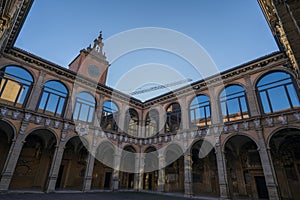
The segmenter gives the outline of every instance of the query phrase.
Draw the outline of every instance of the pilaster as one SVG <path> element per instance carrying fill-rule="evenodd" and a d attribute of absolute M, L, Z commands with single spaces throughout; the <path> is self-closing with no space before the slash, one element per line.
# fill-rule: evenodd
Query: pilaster
<path fill-rule="evenodd" d="M 219 100 L 216 95 L 214 89 L 213 91 L 213 87 L 209 86 L 211 87 L 208 87 L 209 92 L 210 96 L 211 110 L 212 125 L 213 124 L 219 124 L 221 123 L 223 119 L 222 118 L 222 114 L 220 109 Z"/>
<path fill-rule="evenodd" d="M 72 95 L 70 91 L 68 98 L 67 99 L 66 107 L 65 105 L 64 119 L 71 120 L 73 116 L 73 110 L 72 99 Z M 75 101 L 74 102 L 75 104 Z"/>
<path fill-rule="evenodd" d="M 120 112 L 118 113 L 120 113 L 118 117 L 119 117 L 118 122 L 118 132 L 120 133 L 124 132 L 124 127 L 125 129 L 124 125 L 125 119 L 125 107 L 124 109 L 125 105 L 124 107 L 123 103 L 120 109 Z"/>
<path fill-rule="evenodd" d="M 187 130 L 189 127 L 189 115 L 188 113 L 189 111 L 186 100 L 185 98 L 187 97 L 181 97 L 181 99 L 179 99 L 179 100 L 181 107 L 181 113 L 182 117 L 181 122 L 181 127 L 183 130 Z"/>
<path fill-rule="evenodd" d="M 33 86 L 31 94 L 29 99 L 28 100 L 26 107 L 27 109 L 32 110 L 34 111 L 38 105 L 38 101 L 40 97 L 44 82 L 44 78 L 46 73 L 43 71 L 41 71 L 37 80 Z"/>
<path fill-rule="evenodd" d="M 249 107 L 250 113 L 252 117 L 255 116 L 259 116 L 260 114 L 259 106 L 258 105 L 257 96 L 255 90 L 255 86 L 253 86 L 251 82 L 250 77 L 249 75 L 244 76 L 244 77 L 246 84 L 246 92 L 247 100 Z"/>

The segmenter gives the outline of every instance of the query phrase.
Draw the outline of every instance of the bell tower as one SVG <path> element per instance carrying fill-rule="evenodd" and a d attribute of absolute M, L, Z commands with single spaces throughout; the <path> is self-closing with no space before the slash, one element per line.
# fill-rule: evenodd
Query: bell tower
<path fill-rule="evenodd" d="M 79 75 L 83 76 L 94 81 L 105 85 L 108 71 L 109 64 L 103 51 L 103 47 L 104 45 L 102 36 L 102 32 L 101 30 L 99 37 L 94 40 L 94 42 L 93 46 L 89 45 L 86 49 L 82 49 L 79 54 L 69 65 L 69 69 L 75 72 Z"/>

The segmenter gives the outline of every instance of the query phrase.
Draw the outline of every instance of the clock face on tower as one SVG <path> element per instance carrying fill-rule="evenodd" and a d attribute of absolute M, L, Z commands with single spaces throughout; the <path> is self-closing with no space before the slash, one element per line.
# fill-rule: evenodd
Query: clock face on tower
<path fill-rule="evenodd" d="M 98 78 L 100 75 L 100 68 L 98 66 L 94 65 L 89 65 L 88 68 L 88 72 L 91 77 Z"/>

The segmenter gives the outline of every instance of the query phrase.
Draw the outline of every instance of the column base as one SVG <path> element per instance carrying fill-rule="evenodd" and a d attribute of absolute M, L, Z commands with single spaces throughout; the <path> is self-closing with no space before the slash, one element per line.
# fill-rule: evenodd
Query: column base
<path fill-rule="evenodd" d="M 87 192 L 91 191 L 92 179 L 92 177 L 86 177 L 84 181 L 83 192 Z"/>
<path fill-rule="evenodd" d="M 187 197 L 192 197 L 193 195 L 192 187 L 192 183 L 190 182 L 185 182 L 185 192 L 184 196 Z"/>
<path fill-rule="evenodd" d="M 269 184 L 267 187 L 268 188 L 269 198 L 271 200 L 278 200 L 280 199 L 279 196 L 277 187 L 274 185 L 270 186 Z"/>
<path fill-rule="evenodd" d="M 165 192 L 165 185 L 158 185 L 158 187 L 157 191 L 162 193 Z"/>
<path fill-rule="evenodd" d="M 55 191 L 56 185 L 57 177 L 49 177 L 49 178 L 47 186 L 46 193 L 54 193 Z"/>
<path fill-rule="evenodd" d="M 225 184 L 219 184 L 220 188 L 220 199 L 225 200 L 230 200 L 230 198 L 227 185 Z"/>
<path fill-rule="evenodd" d="M 184 197 L 189 198 L 193 197 L 193 194 L 184 194 Z"/>
<path fill-rule="evenodd" d="M 2 175 L 0 183 L 0 192 L 3 192 L 4 193 L 8 191 L 9 187 L 12 177 L 11 175 Z"/>
<path fill-rule="evenodd" d="M 119 183 L 118 179 L 114 179 L 113 182 L 113 186 L 112 190 L 115 192 L 117 192 L 119 189 Z"/>

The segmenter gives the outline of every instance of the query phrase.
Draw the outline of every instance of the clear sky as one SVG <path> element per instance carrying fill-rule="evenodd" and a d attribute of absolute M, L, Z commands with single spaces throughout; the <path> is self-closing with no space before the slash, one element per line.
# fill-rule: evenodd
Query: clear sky
<path fill-rule="evenodd" d="M 103 31 L 104 40 L 121 32 L 136 28 L 149 27 L 158 27 L 171 29 L 183 33 L 198 42 L 209 54 L 220 71 L 228 69 L 278 50 L 277 46 L 256 0 L 128 0 L 88 0 L 84 1 L 64 0 L 35 0 L 32 8 L 17 41 L 15 46 L 19 47 L 53 62 L 65 67 L 76 57 L 81 49 L 86 48 L 99 34 L 99 30 Z M 117 82 L 124 73 L 137 66 L 152 63 L 157 63 L 173 67 L 186 78 L 190 78 L 196 81 L 202 78 L 194 73 L 191 65 L 183 59 L 170 53 L 157 50 L 148 49 L 127 54 L 111 64 L 107 84 L 125 92 L 132 92 L 135 88 L 118 87 Z M 141 99 L 146 99 L 157 94 L 149 94 L 145 96 L 135 96 Z M 150 86 L 146 81 L 142 86 Z M 155 72 L 150 75 L 155 77 Z"/>

